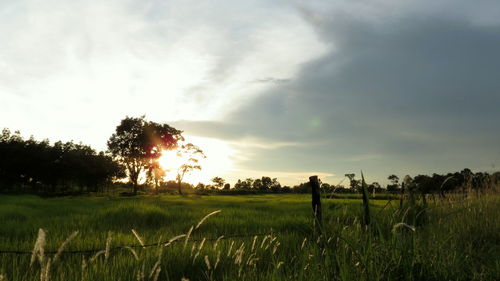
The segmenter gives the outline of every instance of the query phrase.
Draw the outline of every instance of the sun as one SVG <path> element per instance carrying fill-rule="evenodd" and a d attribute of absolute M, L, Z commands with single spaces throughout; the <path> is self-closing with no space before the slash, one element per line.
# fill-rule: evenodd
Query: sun
<path fill-rule="evenodd" d="M 171 172 L 177 173 L 177 171 L 181 166 L 187 162 L 187 159 L 186 159 L 175 150 L 163 150 L 160 157 L 158 161 L 160 165 L 163 170 L 168 173 Z"/>
<path fill-rule="evenodd" d="M 222 140 L 210 138 L 186 135 L 185 138 L 187 143 L 192 143 L 202 149 L 207 158 L 198 158 L 199 162 L 197 164 L 201 166 L 201 170 L 195 170 L 191 171 L 185 175 L 183 181 L 194 185 L 201 183 L 207 184 L 210 183 L 211 179 L 216 176 L 222 176 L 233 168 L 232 154 L 234 154 L 234 150 L 230 145 L 230 144 Z M 158 160 L 161 167 L 166 173 L 164 180 L 176 180 L 178 171 L 181 166 L 188 163 L 191 156 L 179 154 L 176 150 L 164 150 Z"/>

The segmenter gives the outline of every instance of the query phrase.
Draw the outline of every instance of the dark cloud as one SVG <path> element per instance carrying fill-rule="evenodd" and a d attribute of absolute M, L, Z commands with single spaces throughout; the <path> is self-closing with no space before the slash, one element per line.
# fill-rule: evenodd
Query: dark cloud
<path fill-rule="evenodd" d="M 266 93 L 227 117 L 227 122 L 197 124 L 200 130 L 229 138 L 245 136 L 257 136 L 270 141 L 293 141 L 311 145 L 306 146 L 254 151 L 255 158 L 247 165 L 291 168 L 302 162 L 315 169 L 323 167 L 341 170 L 332 172 L 341 173 L 346 169 L 367 166 L 376 172 L 403 171 L 402 165 L 422 171 L 459 169 L 465 167 L 482 169 L 492 161 L 488 156 L 496 155 L 500 141 L 500 81 L 497 77 L 500 69 L 500 25 L 477 25 L 465 20 L 415 16 L 379 24 L 339 16 L 329 21 L 311 22 L 321 38 L 334 46 L 327 55 L 305 65 L 293 80 L 285 84 L 278 84 Z M 353 159 L 368 159 L 353 164 Z M 363 157 L 367 155 L 379 155 L 376 157 Z M 265 159 L 258 163 L 254 159 Z"/>

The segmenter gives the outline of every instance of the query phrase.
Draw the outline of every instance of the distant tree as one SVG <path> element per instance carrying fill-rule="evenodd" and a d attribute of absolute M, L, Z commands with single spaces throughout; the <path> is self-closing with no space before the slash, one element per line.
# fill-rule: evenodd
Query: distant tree
<path fill-rule="evenodd" d="M 183 179 L 185 175 L 196 169 L 201 171 L 202 167 L 199 164 L 199 158 L 207 158 L 203 152 L 200 148 L 196 146 L 191 143 L 187 143 L 180 146 L 177 150 L 177 155 L 182 159 L 186 159 L 186 163 L 183 163 L 178 169 L 176 179 L 178 183 L 178 190 L 179 194 L 182 194 L 181 185 Z"/>
<path fill-rule="evenodd" d="M 393 174 L 388 176 L 388 180 L 390 180 L 393 185 L 397 185 L 399 181 L 399 177 L 396 175 Z"/>
<path fill-rule="evenodd" d="M 166 176 L 166 172 L 165 171 L 157 161 L 153 161 L 149 166 L 148 168 L 147 175 L 148 180 L 152 181 L 154 186 L 155 193 L 158 193 L 158 190 L 162 182 L 164 177 Z"/>
<path fill-rule="evenodd" d="M 281 191 L 282 188 L 281 185 L 277 179 L 278 178 L 273 178 L 271 182 L 270 189 L 275 192 L 277 192 Z"/>
<path fill-rule="evenodd" d="M 253 182 L 252 188 L 256 190 L 262 190 L 263 188 L 263 184 L 261 179 L 255 179 Z"/>
<path fill-rule="evenodd" d="M 390 184 L 387 185 L 387 190 L 390 191 L 395 191 L 399 190 L 399 177 L 393 174 L 391 175 L 389 175 L 387 179 L 390 181 Z"/>
<path fill-rule="evenodd" d="M 379 183 L 378 182 L 374 182 L 372 183 L 367 186 L 368 192 L 373 194 L 374 197 L 375 195 L 375 193 L 383 191 L 382 190 L 382 189 Z"/>
<path fill-rule="evenodd" d="M 361 184 L 360 186 L 361 181 L 355 179 L 355 174 L 353 173 L 349 174 L 345 174 L 345 175 L 350 181 L 350 187 L 351 189 L 359 192 L 360 190 Z"/>
<path fill-rule="evenodd" d="M 293 186 L 292 188 L 293 192 L 298 193 L 311 193 L 311 187 L 310 182 L 305 182 L 298 185 Z"/>
<path fill-rule="evenodd" d="M 230 188 L 230 184 L 229 183 L 225 183 L 223 189 L 225 190 L 229 190 Z"/>
<path fill-rule="evenodd" d="M 500 185 L 500 172 L 495 172 L 490 176 L 491 178 L 490 180 L 493 186 L 497 186 Z"/>
<path fill-rule="evenodd" d="M 242 181 L 239 178 L 237 182 L 234 186 L 234 188 L 237 190 L 248 190 L 252 189 L 254 180 L 252 178 L 248 178 Z"/>
<path fill-rule="evenodd" d="M 108 148 L 112 155 L 119 161 L 125 165 L 129 179 L 133 186 L 134 194 L 137 194 L 139 176 L 153 165 L 161 155 L 161 151 L 171 149 L 177 146 L 178 141 L 183 140 L 182 132 L 166 124 L 157 123 L 145 120 L 145 116 L 137 118 L 129 117 L 124 118 L 116 128 L 116 132 L 112 135 L 108 141 Z"/>
<path fill-rule="evenodd" d="M 223 178 L 219 177 L 213 177 L 211 181 L 213 182 L 215 187 L 219 189 L 220 189 L 224 186 L 225 180 Z"/>

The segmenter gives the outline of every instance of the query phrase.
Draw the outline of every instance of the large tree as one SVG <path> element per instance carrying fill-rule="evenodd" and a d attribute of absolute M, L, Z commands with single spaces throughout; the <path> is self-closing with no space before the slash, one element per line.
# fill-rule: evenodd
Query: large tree
<path fill-rule="evenodd" d="M 140 175 L 156 164 L 158 159 L 161 155 L 162 150 L 167 150 L 175 148 L 178 142 L 183 140 L 182 131 L 176 129 L 166 124 L 153 122 L 145 120 L 145 115 L 137 118 L 126 116 L 116 128 L 116 132 L 112 135 L 108 141 L 108 149 L 116 159 L 125 165 L 129 179 L 133 186 L 134 194 L 137 194 L 138 183 Z"/>

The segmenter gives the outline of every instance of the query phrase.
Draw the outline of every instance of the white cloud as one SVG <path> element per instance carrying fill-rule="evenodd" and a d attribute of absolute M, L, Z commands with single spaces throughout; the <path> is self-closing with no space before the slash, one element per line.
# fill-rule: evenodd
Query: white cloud
<path fill-rule="evenodd" d="M 195 120 L 209 120 L 220 119 L 243 103 L 247 102 L 272 85 L 250 82 L 263 78 L 292 79 L 302 64 L 325 53 L 327 47 L 320 42 L 311 28 L 300 16 L 288 7 L 271 5 L 264 0 L 245 4 L 232 1 L 202 3 L 195 1 L 99 1 L 95 2 L 50 0 L 6 2 L 0 4 L 0 13 L 3 18 L 0 31 L 5 39 L 0 48 L 0 101 L 8 106 L 0 114 L 4 126 L 34 134 L 41 137 L 81 141 L 102 148 L 119 120 L 125 116 L 146 114 L 148 118 L 156 121 Z"/>

